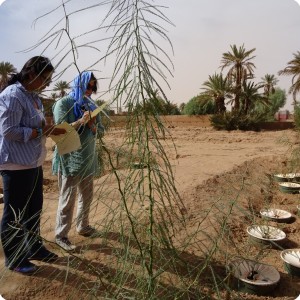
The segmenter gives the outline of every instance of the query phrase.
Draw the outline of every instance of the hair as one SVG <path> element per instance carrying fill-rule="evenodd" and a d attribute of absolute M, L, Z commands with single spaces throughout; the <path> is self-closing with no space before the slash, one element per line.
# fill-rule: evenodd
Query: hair
<path fill-rule="evenodd" d="M 17 82 L 18 80 L 20 83 L 24 83 L 24 81 L 28 80 L 31 74 L 38 76 L 44 73 L 45 72 L 50 72 L 54 71 L 54 67 L 52 65 L 50 61 L 47 57 L 39 56 L 34 56 L 27 61 L 19 73 L 13 74 L 8 81 L 8 86 Z"/>
<path fill-rule="evenodd" d="M 90 81 L 95 81 L 95 83 L 92 89 L 92 92 L 95 93 L 97 92 L 98 84 L 97 80 L 93 73 L 94 72 L 91 72 L 91 76 Z"/>

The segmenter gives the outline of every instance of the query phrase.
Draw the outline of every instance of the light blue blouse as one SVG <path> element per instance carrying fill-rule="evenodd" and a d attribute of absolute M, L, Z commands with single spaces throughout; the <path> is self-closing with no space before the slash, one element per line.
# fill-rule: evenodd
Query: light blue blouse
<path fill-rule="evenodd" d="M 85 177 L 91 175 L 97 175 L 99 171 L 97 151 L 96 150 L 96 135 L 92 133 L 91 129 L 87 125 L 82 128 L 83 129 L 78 131 L 82 147 L 78 150 L 67 154 L 61 155 L 58 154 L 57 149 L 55 149 L 52 164 L 53 175 L 61 172 L 63 176 L 80 176 Z M 73 107 L 74 105 L 74 100 L 69 96 L 67 96 L 57 101 L 53 107 L 54 124 L 59 124 L 63 122 L 72 123 L 76 121 Z M 104 131 L 99 114 L 98 113 L 97 120 L 97 130 Z"/>
<path fill-rule="evenodd" d="M 44 116 L 38 113 L 34 105 L 37 105 L 38 110 L 43 111 L 42 103 L 37 94 L 29 92 L 18 82 L 9 86 L 1 92 L 0 97 L 0 161 L 1 169 L 4 169 L 5 164 L 13 164 L 31 167 L 37 167 L 37 163 L 42 151 L 41 138 L 31 139 L 32 129 L 35 128 L 42 127 L 42 123 L 44 122 Z"/>

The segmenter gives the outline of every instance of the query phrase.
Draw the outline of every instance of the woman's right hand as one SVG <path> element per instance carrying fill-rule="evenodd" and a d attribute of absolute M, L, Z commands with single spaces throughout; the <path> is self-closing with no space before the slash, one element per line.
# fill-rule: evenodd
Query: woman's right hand
<path fill-rule="evenodd" d="M 90 111 L 85 111 L 82 117 L 80 118 L 82 119 L 79 119 L 81 124 L 84 125 L 89 122 L 91 118 L 90 117 Z"/>
<path fill-rule="evenodd" d="M 85 111 L 82 117 L 76 121 L 72 123 L 71 122 L 71 126 L 73 126 L 76 130 L 78 129 L 83 125 L 87 124 L 90 121 L 91 117 L 90 119 L 90 113 L 89 111 Z"/>
<path fill-rule="evenodd" d="M 57 128 L 53 125 L 46 125 L 42 128 L 34 128 L 32 129 L 32 133 L 30 139 L 33 139 L 41 137 L 43 135 L 47 137 L 50 135 L 58 135 L 65 134 L 66 132 L 66 130 L 62 128 Z"/>

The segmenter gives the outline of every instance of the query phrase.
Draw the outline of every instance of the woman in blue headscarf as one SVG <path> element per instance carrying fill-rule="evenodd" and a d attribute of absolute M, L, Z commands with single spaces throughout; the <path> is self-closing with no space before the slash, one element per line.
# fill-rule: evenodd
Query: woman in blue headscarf
<path fill-rule="evenodd" d="M 76 222 L 76 229 L 79 234 L 85 236 L 91 236 L 96 233 L 95 229 L 89 225 L 89 211 L 93 196 L 93 179 L 99 170 L 97 154 L 95 150 L 96 135 L 97 131 L 104 132 L 104 127 L 102 126 L 99 114 L 93 118 L 90 117 L 92 111 L 96 109 L 96 105 L 91 98 L 92 93 L 96 93 L 97 89 L 97 81 L 92 72 L 83 72 L 73 80 L 71 93 L 56 102 L 53 109 L 54 120 L 56 124 L 67 122 L 77 130 L 79 134 L 82 147 L 78 150 L 67 154 L 61 155 L 55 150 L 53 161 L 53 174 L 58 174 L 58 182 L 60 190 L 55 232 L 56 243 L 67 251 L 72 251 L 77 247 L 69 241 L 68 236 L 71 226 L 76 197 L 78 192 L 78 202 Z"/>

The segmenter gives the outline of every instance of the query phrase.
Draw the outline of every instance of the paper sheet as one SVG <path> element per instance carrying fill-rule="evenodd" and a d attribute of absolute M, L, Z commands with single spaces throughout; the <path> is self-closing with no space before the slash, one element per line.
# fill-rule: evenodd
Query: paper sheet
<path fill-rule="evenodd" d="M 98 115 L 108 104 L 108 102 L 104 102 L 101 106 L 96 108 L 92 113 L 91 111 L 91 118 L 92 118 Z"/>
<path fill-rule="evenodd" d="M 81 144 L 79 136 L 76 130 L 70 125 L 66 122 L 63 122 L 63 123 L 56 125 L 55 128 L 62 128 L 66 130 L 66 134 L 56 135 L 50 135 L 49 137 L 55 142 L 57 146 L 58 154 L 61 155 L 74 151 L 78 150 L 81 146 Z"/>

